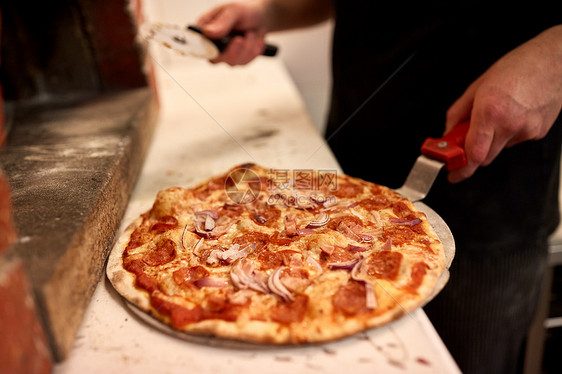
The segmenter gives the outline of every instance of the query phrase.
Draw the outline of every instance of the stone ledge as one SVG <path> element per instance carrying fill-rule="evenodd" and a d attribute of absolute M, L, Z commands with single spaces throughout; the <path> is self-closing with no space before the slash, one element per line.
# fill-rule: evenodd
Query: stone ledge
<path fill-rule="evenodd" d="M 113 242 L 130 195 L 139 173 L 150 142 L 157 113 L 157 102 L 148 87 L 94 97 L 69 106 L 28 111 L 22 116 L 17 117 L 5 147 L 0 152 L 0 169 L 4 170 L 11 187 L 15 226 L 19 236 L 12 253 L 22 260 L 30 279 L 44 329 L 47 333 L 53 355 L 58 360 L 62 360 L 72 347 L 75 335 L 94 290 L 102 274 L 105 261 Z"/>

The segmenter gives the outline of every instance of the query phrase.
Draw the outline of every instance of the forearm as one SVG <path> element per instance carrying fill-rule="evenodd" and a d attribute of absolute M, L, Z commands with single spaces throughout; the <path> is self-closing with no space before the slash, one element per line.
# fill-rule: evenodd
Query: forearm
<path fill-rule="evenodd" d="M 309 26 L 319 23 L 328 19 L 332 16 L 332 4 L 331 0 L 260 0 L 264 8 L 265 22 L 267 31 L 278 31 Z"/>

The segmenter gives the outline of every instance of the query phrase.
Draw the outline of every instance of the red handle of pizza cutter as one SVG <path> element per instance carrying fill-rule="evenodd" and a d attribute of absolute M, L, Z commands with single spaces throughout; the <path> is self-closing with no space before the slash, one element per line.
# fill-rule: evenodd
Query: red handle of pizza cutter
<path fill-rule="evenodd" d="M 454 170 L 466 165 L 467 161 L 464 146 L 466 135 L 469 129 L 470 121 L 466 121 L 458 125 L 447 134 L 440 138 L 427 138 L 424 142 L 421 148 L 421 153 L 426 156 L 445 163 L 445 169 L 448 171 Z"/>

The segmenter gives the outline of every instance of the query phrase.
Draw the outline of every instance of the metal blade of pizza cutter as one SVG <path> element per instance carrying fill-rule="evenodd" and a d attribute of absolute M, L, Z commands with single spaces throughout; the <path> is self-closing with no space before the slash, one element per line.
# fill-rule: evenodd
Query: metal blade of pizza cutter
<path fill-rule="evenodd" d="M 427 138 L 424 142 L 421 148 L 422 155 L 419 156 L 406 179 L 405 183 L 396 191 L 413 202 L 419 201 L 426 197 L 442 167 L 449 171 L 459 168 L 466 165 L 466 156 L 464 150 L 464 143 L 469 126 L 468 121 L 457 126 L 450 132 L 441 138 Z"/>
<path fill-rule="evenodd" d="M 434 289 L 431 296 L 426 299 L 425 303 L 429 302 L 442 290 L 449 278 L 449 270 L 455 254 L 455 243 L 454 238 L 446 222 L 432 209 L 421 201 L 429 192 L 442 167 L 449 171 L 462 167 L 466 164 L 466 156 L 464 150 L 464 143 L 469 126 L 468 121 L 456 126 L 453 130 L 443 137 L 438 139 L 432 138 L 427 138 L 420 149 L 422 154 L 418 157 L 405 182 L 396 192 L 412 201 L 418 210 L 424 213 L 443 245 L 445 252 L 445 268 Z"/>

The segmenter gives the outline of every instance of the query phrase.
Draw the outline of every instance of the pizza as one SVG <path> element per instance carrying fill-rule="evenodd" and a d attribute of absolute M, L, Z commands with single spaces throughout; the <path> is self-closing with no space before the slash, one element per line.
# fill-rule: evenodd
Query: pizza
<path fill-rule="evenodd" d="M 163 324 L 186 334 L 201 334 L 256 343 L 293 344 L 331 341 L 389 323 L 423 305 L 433 294 L 439 278 L 446 271 L 444 247 L 424 214 L 416 209 L 412 203 L 386 187 L 328 170 L 274 170 L 251 164 L 244 164 L 190 188 L 172 187 L 159 192 L 152 207 L 133 222 L 119 238 L 108 260 L 107 275 L 116 290 L 128 301 Z"/>

